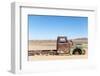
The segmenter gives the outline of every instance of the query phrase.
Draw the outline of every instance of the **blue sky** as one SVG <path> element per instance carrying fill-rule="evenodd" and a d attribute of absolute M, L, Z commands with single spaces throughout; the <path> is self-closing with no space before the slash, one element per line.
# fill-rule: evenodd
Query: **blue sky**
<path fill-rule="evenodd" d="M 29 15 L 28 18 L 29 35 L 29 40 L 43 40 L 47 39 L 45 40 L 56 39 L 58 35 L 59 36 L 67 36 L 68 38 L 69 39 L 80 38 L 89 36 L 88 35 L 88 19 L 87 17 L 83 17 L 67 16 L 50 16 L 34 15 Z"/>

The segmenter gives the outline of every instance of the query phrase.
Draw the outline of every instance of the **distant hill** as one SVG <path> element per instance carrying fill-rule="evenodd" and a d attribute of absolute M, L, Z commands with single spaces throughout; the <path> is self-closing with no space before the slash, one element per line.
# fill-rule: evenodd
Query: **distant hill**
<path fill-rule="evenodd" d="M 88 38 L 75 38 L 77 39 L 72 39 L 75 40 L 88 40 Z"/>
<path fill-rule="evenodd" d="M 46 44 L 51 45 L 55 45 L 57 41 L 58 40 L 29 40 L 29 44 L 33 44 L 38 45 L 40 44 L 45 45 Z M 82 43 L 86 43 L 87 45 L 88 41 L 88 38 L 77 38 L 75 39 L 69 39 L 67 40 L 72 40 L 73 42 L 77 44 Z"/>
<path fill-rule="evenodd" d="M 86 43 L 87 45 L 88 41 L 88 38 L 75 38 L 77 39 L 72 39 L 73 42 L 77 44 L 81 43 L 79 44 L 83 43 Z"/>

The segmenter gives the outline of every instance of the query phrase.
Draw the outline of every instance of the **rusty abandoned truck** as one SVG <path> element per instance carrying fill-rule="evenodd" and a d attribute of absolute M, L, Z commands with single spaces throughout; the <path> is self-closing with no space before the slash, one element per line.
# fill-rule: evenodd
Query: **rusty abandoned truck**
<path fill-rule="evenodd" d="M 59 36 L 59 37 L 57 37 L 57 41 L 56 41 L 56 50 L 30 50 L 28 51 L 28 56 L 34 56 L 34 55 L 46 55 L 47 57 L 48 55 L 84 55 L 85 54 L 85 50 L 81 48 L 81 44 L 78 44 L 75 46 L 75 48 L 72 47 L 74 46 L 74 44 L 72 40 L 68 40 L 67 37 L 64 36 Z M 73 48 L 73 49 L 72 48 Z"/>

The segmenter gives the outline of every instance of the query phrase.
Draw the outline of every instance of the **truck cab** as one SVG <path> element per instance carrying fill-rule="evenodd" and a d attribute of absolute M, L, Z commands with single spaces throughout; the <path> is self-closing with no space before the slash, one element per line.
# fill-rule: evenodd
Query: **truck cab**
<path fill-rule="evenodd" d="M 71 42 L 67 40 L 67 37 L 63 36 L 59 36 L 57 39 L 57 50 L 58 54 L 70 54 L 70 50 L 71 46 L 70 47 L 71 43 Z"/>

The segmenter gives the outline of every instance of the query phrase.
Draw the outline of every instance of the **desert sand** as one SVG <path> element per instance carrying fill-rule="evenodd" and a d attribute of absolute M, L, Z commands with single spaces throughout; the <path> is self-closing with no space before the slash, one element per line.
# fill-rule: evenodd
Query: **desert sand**
<path fill-rule="evenodd" d="M 28 60 L 30 61 L 37 60 L 52 60 L 65 59 L 81 59 L 79 58 L 83 59 L 88 57 L 88 52 L 87 54 L 88 50 L 88 46 L 87 48 L 88 40 L 86 39 L 74 39 L 73 41 L 75 46 L 77 44 L 82 44 L 83 45 L 85 50 L 86 50 L 86 54 L 84 55 L 77 55 L 63 56 L 54 56 L 56 55 L 52 56 L 47 56 L 43 55 L 35 56 L 28 56 Z M 28 45 L 29 50 L 56 50 L 56 40 L 29 40 L 29 47 Z"/>

